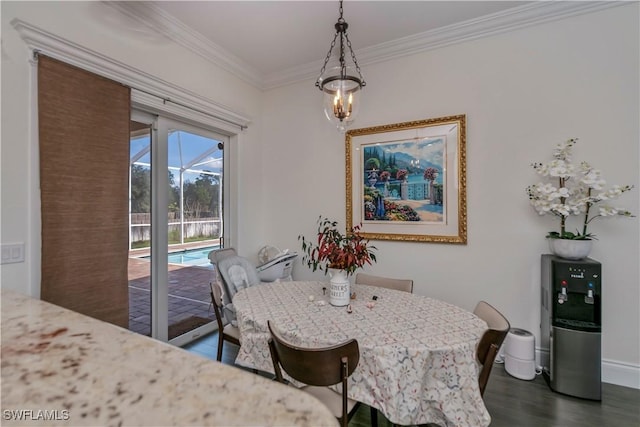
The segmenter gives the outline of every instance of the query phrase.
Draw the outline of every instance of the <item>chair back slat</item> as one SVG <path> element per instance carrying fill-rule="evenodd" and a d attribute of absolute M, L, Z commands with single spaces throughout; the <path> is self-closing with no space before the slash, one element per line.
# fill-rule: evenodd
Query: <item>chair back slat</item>
<path fill-rule="evenodd" d="M 363 273 L 357 273 L 354 281 L 356 284 L 360 284 L 373 286 L 413 293 L 413 280 L 409 279 L 397 279 L 371 275 Z"/>
<path fill-rule="evenodd" d="M 489 328 L 499 330 L 509 330 L 509 323 L 507 319 L 497 310 L 485 301 L 480 301 L 476 306 L 474 310 L 474 314 L 484 320 L 488 324 Z"/>
<path fill-rule="evenodd" d="M 270 343 L 281 368 L 292 378 L 307 385 L 318 386 L 328 386 L 340 383 L 353 373 L 359 362 L 359 348 L 357 342 L 354 338 L 338 345 L 320 348 L 305 348 L 299 347 L 287 341 L 273 326 L 269 321 L 269 328 L 272 339 Z"/>
<path fill-rule="evenodd" d="M 495 358 L 510 328 L 508 320 L 496 309 L 485 301 L 480 301 L 474 310 L 474 314 L 484 320 L 488 325 L 489 329 L 486 330 L 478 343 L 476 350 L 476 356 L 478 361 L 482 366 L 478 379 L 481 395 L 483 395 L 490 375 Z"/>

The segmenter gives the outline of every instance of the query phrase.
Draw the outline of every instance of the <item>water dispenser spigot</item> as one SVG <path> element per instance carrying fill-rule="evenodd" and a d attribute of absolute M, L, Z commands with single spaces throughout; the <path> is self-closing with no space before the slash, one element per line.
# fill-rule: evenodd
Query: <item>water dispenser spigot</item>
<path fill-rule="evenodd" d="M 558 294 L 558 302 L 559 304 L 563 304 L 564 302 L 568 301 L 568 296 L 565 287 L 562 287 L 561 291 L 562 292 Z"/>
<path fill-rule="evenodd" d="M 587 294 L 584 298 L 584 302 L 587 304 L 594 304 L 594 301 L 593 290 L 589 289 Z"/>

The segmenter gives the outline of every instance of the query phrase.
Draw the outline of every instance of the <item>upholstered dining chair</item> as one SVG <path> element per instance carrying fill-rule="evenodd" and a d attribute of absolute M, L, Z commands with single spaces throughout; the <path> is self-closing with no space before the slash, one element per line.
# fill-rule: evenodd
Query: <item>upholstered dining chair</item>
<path fill-rule="evenodd" d="M 213 250 L 209 253 L 208 258 L 209 256 L 210 261 L 213 265 L 217 265 L 217 263 L 223 259 L 228 257 L 237 255 L 237 251 L 232 247 L 224 248 Z"/>
<path fill-rule="evenodd" d="M 222 282 L 223 278 L 219 270 L 219 264 L 223 259 L 228 258 L 233 256 L 237 256 L 237 251 L 232 246 L 227 248 L 222 248 L 213 250 L 209 253 L 208 257 L 211 263 L 214 267 L 214 280 L 217 281 L 219 286 L 221 286 L 221 291 L 224 292 L 225 286 Z M 223 313 L 224 304 L 221 303 L 219 312 Z M 221 301 L 223 300 L 222 295 L 219 300 Z M 213 296 L 212 301 L 213 303 Z"/>
<path fill-rule="evenodd" d="M 230 323 L 224 326 L 223 318 L 221 312 L 222 302 L 221 289 L 219 283 L 210 283 L 212 303 L 218 327 L 217 362 L 222 360 L 223 344 L 225 340 L 240 347 L 240 336 L 239 329 Z"/>
<path fill-rule="evenodd" d="M 380 287 L 402 291 L 412 293 L 413 289 L 413 280 L 409 279 L 395 279 L 361 273 L 357 273 L 355 277 L 354 283 L 373 286 Z"/>
<path fill-rule="evenodd" d="M 478 362 L 482 365 L 478 379 L 481 396 L 483 396 L 485 391 L 495 358 L 510 328 L 508 320 L 496 309 L 485 301 L 480 301 L 476 306 L 474 310 L 474 314 L 484 320 L 488 324 L 488 328 L 480 339 L 476 349 L 476 355 Z"/>
<path fill-rule="evenodd" d="M 355 338 L 333 346 L 318 348 L 305 348 L 294 345 L 285 339 L 269 321 L 268 325 L 271 336 L 268 342 L 276 378 L 280 382 L 286 383 L 282 373 L 282 369 L 292 378 L 306 385 L 302 389 L 317 398 L 329 408 L 339 421 L 342 427 L 347 427 L 348 422 L 359 406 L 359 402 L 347 398 L 347 380 L 359 363 L 359 347 Z M 341 393 L 336 392 L 327 387 L 336 384 L 341 384 Z"/>
<path fill-rule="evenodd" d="M 217 263 L 216 267 L 218 282 L 222 291 L 222 314 L 226 321 L 236 326 L 237 320 L 233 300 L 236 293 L 241 290 L 251 286 L 257 285 L 262 283 L 258 275 L 256 267 L 247 259 L 241 256 L 235 255 L 231 255 L 222 259 Z"/>

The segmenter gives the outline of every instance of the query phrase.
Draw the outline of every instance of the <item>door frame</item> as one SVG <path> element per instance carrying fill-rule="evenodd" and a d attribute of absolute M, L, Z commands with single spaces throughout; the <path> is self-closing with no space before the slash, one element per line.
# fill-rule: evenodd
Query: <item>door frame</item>
<path fill-rule="evenodd" d="M 172 339 L 168 340 L 168 245 L 168 200 L 169 184 L 167 179 L 168 159 L 168 143 L 169 131 L 178 129 L 210 138 L 223 143 L 226 151 L 231 146 L 229 137 L 202 126 L 197 126 L 184 121 L 149 112 L 137 108 L 132 110 L 131 120 L 150 125 L 151 132 L 150 148 L 151 162 L 151 255 L 150 259 L 151 321 L 151 337 L 162 341 L 181 346 L 207 333 L 214 332 L 217 328 L 216 322 L 211 322 Z M 221 190 L 223 195 L 221 211 L 222 215 L 222 231 L 223 241 L 227 240 L 227 223 L 229 212 L 224 203 L 229 201 L 229 181 L 225 175 L 228 170 L 229 159 L 225 150 L 223 157 L 223 174 Z M 159 218 L 165 218 L 164 223 Z"/>

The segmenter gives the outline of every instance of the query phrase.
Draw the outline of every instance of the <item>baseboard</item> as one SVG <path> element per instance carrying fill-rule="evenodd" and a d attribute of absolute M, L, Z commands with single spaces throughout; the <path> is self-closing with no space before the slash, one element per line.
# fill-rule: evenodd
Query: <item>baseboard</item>
<path fill-rule="evenodd" d="M 602 360 L 602 382 L 638 389 L 640 389 L 640 366 L 612 360 Z"/>
<path fill-rule="evenodd" d="M 640 365 L 636 365 L 618 361 L 603 359 L 601 367 L 601 376 L 602 382 L 636 389 L 640 389 Z M 549 354 L 549 350 L 547 349 L 536 348 L 536 363 L 538 367 L 542 367 L 542 361 L 544 361 L 546 366 L 548 366 Z"/>

